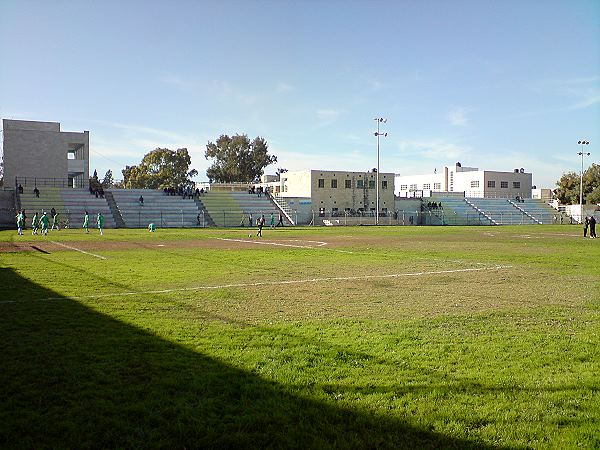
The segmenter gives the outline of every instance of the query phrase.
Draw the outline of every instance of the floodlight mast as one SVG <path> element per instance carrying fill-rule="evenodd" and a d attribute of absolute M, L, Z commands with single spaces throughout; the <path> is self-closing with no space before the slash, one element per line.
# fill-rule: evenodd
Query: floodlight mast
<path fill-rule="evenodd" d="M 584 156 L 590 156 L 592 153 L 583 151 L 584 145 L 589 145 L 590 143 L 589 141 L 579 140 L 578 143 L 581 147 L 582 151 L 576 153 L 581 156 L 581 161 L 580 184 L 580 223 L 583 223 L 584 219 L 583 214 L 583 180 L 584 160 Z"/>
<path fill-rule="evenodd" d="M 382 136 L 387 137 L 387 133 L 380 133 L 380 123 L 386 123 L 388 120 L 380 117 L 374 119 L 377 123 L 377 130 L 374 134 L 377 138 L 377 162 L 376 185 L 376 225 L 379 225 L 379 182 L 380 160 L 380 146 L 379 137 Z"/>

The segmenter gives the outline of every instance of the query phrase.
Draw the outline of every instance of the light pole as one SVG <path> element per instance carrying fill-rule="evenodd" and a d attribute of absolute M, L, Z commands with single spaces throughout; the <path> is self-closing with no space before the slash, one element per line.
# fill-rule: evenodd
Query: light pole
<path fill-rule="evenodd" d="M 589 141 L 579 140 L 577 144 L 581 145 L 582 151 L 576 153 L 581 156 L 581 161 L 580 184 L 580 223 L 583 223 L 583 180 L 584 160 L 584 156 L 590 156 L 590 152 L 583 152 L 584 145 L 589 145 Z"/>
<path fill-rule="evenodd" d="M 373 118 L 377 123 L 377 130 L 374 134 L 377 138 L 377 162 L 376 185 L 376 225 L 379 225 L 379 187 L 380 155 L 379 157 L 380 144 L 379 140 L 380 136 L 388 137 L 387 136 L 388 133 L 380 133 L 380 123 L 386 123 L 388 119 L 380 118 Z"/>

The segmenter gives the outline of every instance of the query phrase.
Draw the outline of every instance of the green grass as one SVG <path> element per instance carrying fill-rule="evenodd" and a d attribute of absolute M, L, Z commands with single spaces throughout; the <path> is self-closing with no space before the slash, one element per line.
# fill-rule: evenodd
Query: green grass
<path fill-rule="evenodd" d="M 262 242 L 285 244 L 279 246 L 219 240 L 223 238 L 251 241 L 246 230 L 114 230 L 86 235 L 80 230 L 62 230 L 46 238 L 0 232 L 0 261 L 0 446 L 7 448 L 523 448 L 600 448 L 600 395 L 600 241 L 581 238 L 579 228 L 564 226 L 524 226 L 516 227 L 376 227 L 265 230 Z M 54 240 L 102 256 L 104 260 L 50 243 Z M 307 241 L 327 242 L 322 247 L 300 248 L 291 245 L 311 245 Z"/>

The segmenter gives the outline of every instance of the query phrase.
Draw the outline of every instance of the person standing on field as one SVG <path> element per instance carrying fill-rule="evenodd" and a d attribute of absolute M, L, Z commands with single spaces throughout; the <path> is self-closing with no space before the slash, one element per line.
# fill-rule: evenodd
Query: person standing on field
<path fill-rule="evenodd" d="M 271 213 L 270 216 L 270 225 L 271 229 L 275 228 L 275 218 L 274 213 Z"/>
<path fill-rule="evenodd" d="M 38 219 L 38 215 L 37 211 L 36 211 L 33 216 L 32 221 L 32 235 L 37 235 L 38 233 L 38 224 L 39 226 Z"/>
<path fill-rule="evenodd" d="M 25 225 L 25 215 L 23 210 L 20 210 L 17 216 L 17 221 L 18 235 L 23 235 L 23 229 Z"/>
<path fill-rule="evenodd" d="M 56 226 L 56 230 L 57 230 L 61 229 L 59 227 L 58 214 L 55 210 L 54 213 L 52 215 L 52 224 L 51 228 L 53 231 Z"/>
<path fill-rule="evenodd" d="M 264 215 L 261 215 L 261 216 L 257 221 L 258 230 L 257 235 L 258 237 L 262 237 L 262 229 L 264 225 L 265 221 L 265 219 Z"/>
<path fill-rule="evenodd" d="M 590 236 L 590 238 L 596 238 L 596 220 L 594 216 L 592 215 L 589 220 Z"/>
<path fill-rule="evenodd" d="M 43 235 L 47 236 L 48 234 L 49 219 L 45 211 L 44 211 L 40 219 L 41 233 Z"/>
<path fill-rule="evenodd" d="M 89 215 L 87 211 L 85 211 L 83 225 L 84 230 L 85 228 L 86 233 L 89 233 Z"/>
<path fill-rule="evenodd" d="M 97 219 L 97 226 L 100 232 L 100 235 L 103 235 L 104 221 L 105 221 L 104 216 L 100 213 L 102 212 L 98 212 Z"/>
<path fill-rule="evenodd" d="M 588 236 L 587 235 L 589 224 L 589 218 L 590 217 L 586 216 L 584 221 L 583 236 L 584 238 Z"/>

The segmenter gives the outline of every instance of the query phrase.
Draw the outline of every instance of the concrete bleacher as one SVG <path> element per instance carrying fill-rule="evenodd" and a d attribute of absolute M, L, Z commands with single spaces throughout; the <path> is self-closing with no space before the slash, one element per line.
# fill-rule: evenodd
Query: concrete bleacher
<path fill-rule="evenodd" d="M 168 195 L 161 190 L 141 189 L 112 189 L 110 191 L 126 227 L 131 228 L 146 228 L 150 222 L 161 228 L 186 227 L 197 227 L 206 225 L 205 211 L 192 199 Z M 143 205 L 138 201 L 141 195 L 144 200 Z M 200 214 L 200 224 L 197 223 Z"/>
<path fill-rule="evenodd" d="M 89 212 L 90 220 L 90 227 L 95 227 L 97 214 L 101 212 L 105 219 L 105 228 L 116 228 L 116 223 L 106 199 L 100 197 L 96 198 L 95 194 L 90 194 L 89 190 L 83 189 L 60 189 L 60 193 L 63 201 L 63 211 L 55 207 L 59 215 L 59 220 L 62 224 L 67 217 L 69 221 L 69 228 L 82 228 L 85 211 Z"/>
<path fill-rule="evenodd" d="M 507 199 L 477 198 L 468 198 L 469 201 L 477 207 L 497 225 L 535 224 L 539 223 L 524 210 L 519 209 L 516 205 L 522 205 L 522 203 L 516 204 Z"/>
<path fill-rule="evenodd" d="M 216 226 L 221 227 L 233 227 L 242 225 L 249 226 L 248 218 L 251 213 L 253 220 L 253 227 L 261 214 L 265 215 L 266 222 L 265 225 L 268 226 L 270 221 L 270 214 L 273 213 L 277 222 L 279 214 L 279 210 L 269 198 L 263 195 L 259 198 L 257 194 L 250 194 L 245 191 L 215 190 L 209 190 L 201 199 L 211 219 Z"/>
<path fill-rule="evenodd" d="M 516 204 L 534 218 L 538 223 L 545 224 L 550 224 L 555 223 L 555 217 L 560 214 L 558 211 L 544 201 L 537 199 L 524 199 L 524 201 Z"/>
<path fill-rule="evenodd" d="M 105 218 L 105 228 L 115 228 L 115 221 L 105 198 L 97 198 L 85 189 L 70 189 L 47 187 L 41 187 L 39 197 L 36 197 L 32 191 L 26 190 L 19 196 L 21 208 L 25 209 L 28 219 L 32 217 L 34 212 L 40 212 L 44 211 L 49 212 L 54 207 L 58 214 L 59 222 L 63 228 L 68 219 L 69 228 L 77 228 L 82 226 L 85 211 L 87 210 L 90 216 L 90 226 L 95 226 L 95 218 L 100 211 Z"/>
<path fill-rule="evenodd" d="M 436 212 L 442 221 L 444 225 L 490 225 L 495 224 L 481 211 L 479 211 L 467 201 L 467 199 L 460 197 L 431 197 L 431 200 L 442 204 L 441 212 Z"/>

